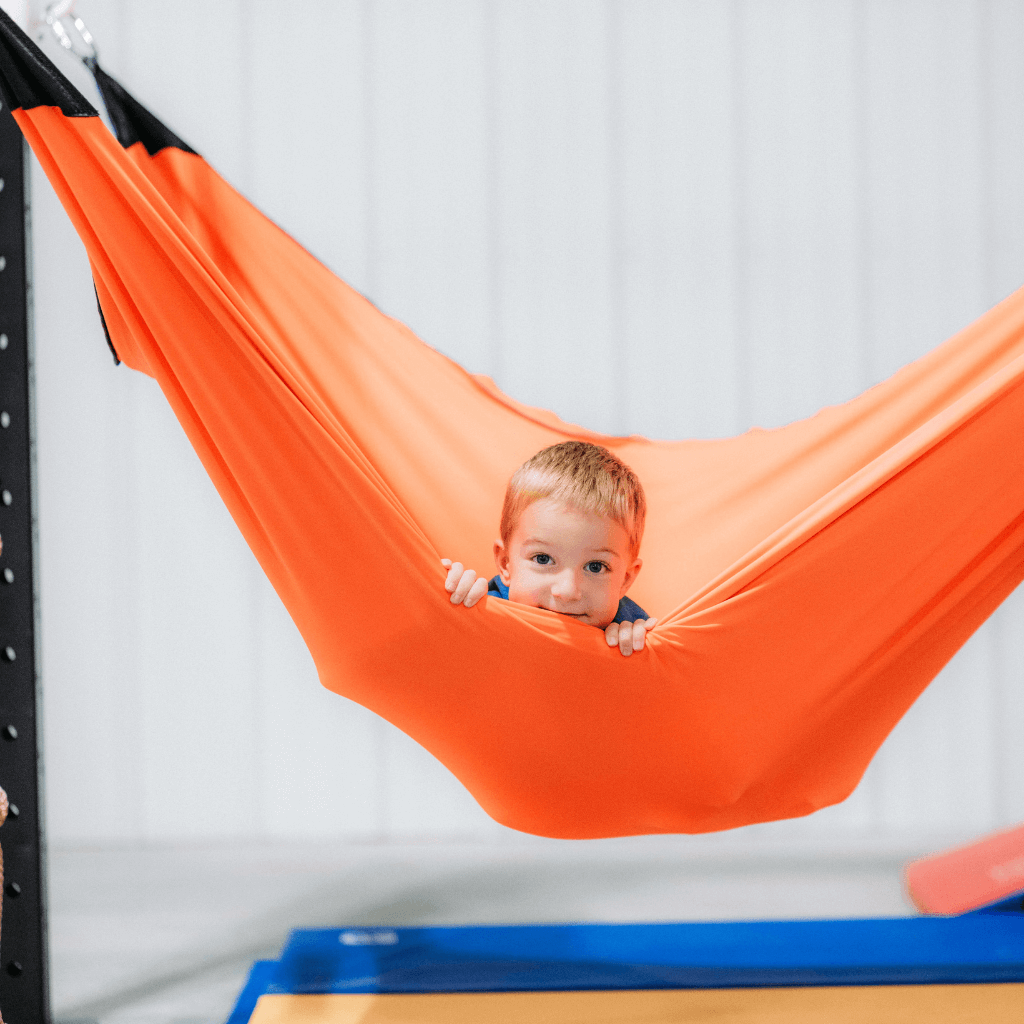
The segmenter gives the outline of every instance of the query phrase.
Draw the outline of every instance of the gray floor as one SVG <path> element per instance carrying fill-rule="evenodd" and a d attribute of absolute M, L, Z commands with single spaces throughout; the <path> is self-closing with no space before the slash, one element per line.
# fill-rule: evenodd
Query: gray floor
<path fill-rule="evenodd" d="M 105 1024 L 201 1024 L 224 1022 L 253 959 L 275 956 L 291 927 L 316 925 L 441 924 L 598 920 L 611 921 L 887 916 L 911 913 L 899 883 L 904 856 L 849 849 L 800 858 L 784 850 L 752 852 L 712 846 L 694 849 L 680 840 L 587 844 L 525 844 L 521 849 L 466 845 L 239 847 L 57 850 L 50 853 L 50 931 L 54 1012 L 58 1021 L 95 1020 Z"/>

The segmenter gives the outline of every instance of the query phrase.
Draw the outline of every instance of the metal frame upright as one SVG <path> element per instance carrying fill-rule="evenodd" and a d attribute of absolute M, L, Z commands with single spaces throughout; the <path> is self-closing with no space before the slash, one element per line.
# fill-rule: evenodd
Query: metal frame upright
<path fill-rule="evenodd" d="M 35 554 L 33 397 L 28 149 L 10 111 L 0 108 L 0 539 L 0 785 L 7 791 L 11 804 L 8 820 L 0 831 L 4 857 L 3 915 L 0 936 L 0 1007 L 9 1022 L 46 1024 L 50 1019 L 48 982 L 41 770 L 42 766 Z"/>

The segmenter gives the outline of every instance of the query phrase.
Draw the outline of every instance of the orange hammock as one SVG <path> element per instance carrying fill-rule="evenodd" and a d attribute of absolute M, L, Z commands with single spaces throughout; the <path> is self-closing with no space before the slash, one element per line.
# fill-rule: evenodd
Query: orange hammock
<path fill-rule="evenodd" d="M 155 377 L 245 538 L 302 633 L 325 686 L 384 716 L 442 760 L 495 820 L 524 831 L 562 838 L 709 831 L 809 813 L 849 796 L 878 747 L 930 680 L 1024 575 L 1024 294 L 1018 292 L 941 347 L 853 401 L 787 427 L 724 440 L 667 442 L 599 436 L 517 403 L 422 343 L 324 268 L 105 76 L 99 75 L 124 149 L 71 85 L 4 15 L 0 75 L 5 97 L 86 245 L 111 342 L 123 362 Z M 473 610 L 452 607 L 443 588 L 442 554 L 486 570 L 507 477 L 537 449 L 567 438 L 590 438 L 610 447 L 639 473 L 652 506 L 643 547 L 645 569 L 630 595 L 661 620 L 645 652 L 628 660 L 606 646 L 602 632 L 550 612 L 489 598 Z M 356 631 L 350 623 L 369 598 L 381 610 Z"/>

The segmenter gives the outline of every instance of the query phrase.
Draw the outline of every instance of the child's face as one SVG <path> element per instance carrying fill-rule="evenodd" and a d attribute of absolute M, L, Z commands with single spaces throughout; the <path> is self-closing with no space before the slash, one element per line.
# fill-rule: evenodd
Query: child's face
<path fill-rule="evenodd" d="M 631 555 L 627 533 L 620 524 L 603 515 L 583 512 L 551 499 L 541 499 L 526 507 L 507 546 L 499 540 L 493 545 L 498 572 L 508 587 L 510 601 L 547 609 L 576 618 L 580 622 L 604 628 L 614 620 L 620 601 L 638 574 L 643 561 Z"/>

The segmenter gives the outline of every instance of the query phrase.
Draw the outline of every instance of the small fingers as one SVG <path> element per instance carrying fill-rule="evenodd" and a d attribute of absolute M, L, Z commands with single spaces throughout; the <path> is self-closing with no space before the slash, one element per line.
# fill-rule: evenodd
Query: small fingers
<path fill-rule="evenodd" d="M 619 644 L 619 624 L 614 622 L 605 629 L 606 640 L 609 646 L 614 648 Z"/>
<path fill-rule="evenodd" d="M 456 605 L 463 604 L 467 607 L 472 607 L 487 593 L 488 581 L 484 578 L 478 578 L 478 574 L 473 570 L 467 569 L 459 562 L 453 562 L 449 559 L 441 559 L 442 565 L 449 570 L 445 582 L 445 590 L 451 594 L 451 603 Z"/>
<path fill-rule="evenodd" d="M 617 634 L 617 639 L 613 640 L 613 628 L 619 628 L 614 623 L 606 629 L 606 637 L 610 646 L 619 646 L 620 652 L 623 656 L 628 657 L 633 653 L 643 651 L 645 644 L 647 631 L 654 628 L 658 619 L 650 618 L 646 620 L 637 620 L 631 623 L 623 623 Z"/>
<path fill-rule="evenodd" d="M 464 601 L 464 606 L 468 608 L 472 607 L 484 597 L 488 591 L 488 580 L 483 577 L 478 577 L 470 588 Z"/>
<path fill-rule="evenodd" d="M 462 571 L 462 575 L 459 580 L 451 597 L 451 603 L 456 604 L 463 603 L 477 579 L 477 573 L 473 570 L 467 569 Z"/>
<path fill-rule="evenodd" d="M 634 651 L 642 651 L 645 645 L 645 638 L 647 626 L 645 620 L 638 620 L 633 622 L 632 626 L 633 636 L 633 645 Z"/>
<path fill-rule="evenodd" d="M 634 630 L 630 623 L 625 623 L 620 627 L 619 638 L 619 648 L 620 652 L 623 656 L 628 657 L 633 653 L 634 637 Z"/>
<path fill-rule="evenodd" d="M 454 592 L 462 576 L 464 569 L 461 563 L 457 562 L 452 563 L 450 560 L 444 559 L 441 563 L 448 562 L 449 571 L 445 583 L 445 589 L 450 593 Z"/>

